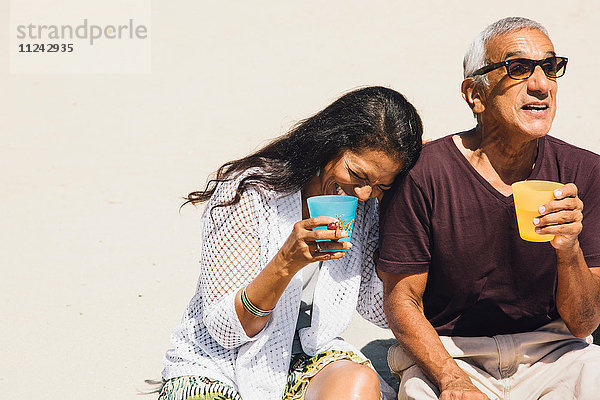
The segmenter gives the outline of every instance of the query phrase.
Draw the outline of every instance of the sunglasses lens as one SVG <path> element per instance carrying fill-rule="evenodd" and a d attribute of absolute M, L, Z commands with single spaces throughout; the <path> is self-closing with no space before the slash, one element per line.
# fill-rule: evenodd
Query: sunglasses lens
<path fill-rule="evenodd" d="M 532 60 L 522 59 L 513 59 L 515 60 L 510 60 L 507 66 L 507 71 L 509 76 L 514 79 L 525 79 L 529 77 L 531 73 L 534 63 Z"/>
<path fill-rule="evenodd" d="M 532 74 L 537 65 L 539 65 L 547 77 L 552 79 L 560 77 L 565 73 L 566 69 L 567 59 L 563 57 L 549 57 L 539 61 L 527 59 L 517 59 L 509 60 L 507 64 L 507 71 L 509 76 L 514 79 L 520 80 L 529 78 Z"/>
<path fill-rule="evenodd" d="M 564 75 L 565 71 L 566 71 L 567 59 L 562 57 L 557 57 L 556 73 L 556 77 L 560 77 Z"/>
<path fill-rule="evenodd" d="M 551 78 L 556 78 L 558 74 L 558 65 L 557 61 L 558 61 L 556 57 L 551 57 L 546 59 L 542 61 L 541 67 L 546 75 Z"/>

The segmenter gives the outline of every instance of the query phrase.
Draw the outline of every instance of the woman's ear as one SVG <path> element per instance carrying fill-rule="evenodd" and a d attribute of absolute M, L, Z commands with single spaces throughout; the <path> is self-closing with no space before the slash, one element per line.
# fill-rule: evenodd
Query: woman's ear
<path fill-rule="evenodd" d="M 467 103 L 471 109 L 474 114 L 481 114 L 485 109 L 485 94 L 481 87 L 481 85 L 476 83 L 473 78 L 467 78 L 462 81 L 461 89 L 463 98 Z"/>

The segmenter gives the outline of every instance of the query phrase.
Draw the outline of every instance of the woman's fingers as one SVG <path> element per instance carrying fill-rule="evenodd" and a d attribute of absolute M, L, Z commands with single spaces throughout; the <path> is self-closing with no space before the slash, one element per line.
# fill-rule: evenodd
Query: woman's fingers
<path fill-rule="evenodd" d="M 314 217 L 301 221 L 303 231 L 298 235 L 307 241 L 326 240 L 337 240 L 348 236 L 348 231 L 338 228 L 337 221 L 335 218 L 327 217 Z M 325 229 L 314 229 L 322 226 Z"/>
<path fill-rule="evenodd" d="M 308 231 L 305 236 L 305 240 L 309 241 L 324 240 L 333 241 L 347 237 L 348 237 L 348 232 L 344 230 L 339 229 L 335 230 L 320 230 Z"/>
<path fill-rule="evenodd" d="M 321 241 L 319 242 L 315 242 L 315 250 L 318 251 L 332 251 L 347 250 L 351 248 L 352 246 L 350 242 L 325 241 Z"/>
<path fill-rule="evenodd" d="M 339 228 L 336 224 L 337 219 L 329 217 L 313 217 L 296 223 L 292 232 L 280 250 L 280 254 L 286 264 L 290 266 L 294 269 L 300 269 L 312 262 L 329 260 L 342 258 L 351 246 L 350 242 L 338 242 L 338 240 L 349 236 L 348 232 Z M 320 227 L 324 229 L 313 229 Z"/>
<path fill-rule="evenodd" d="M 313 262 L 325 261 L 330 260 L 339 259 L 343 257 L 347 253 L 343 252 L 329 252 L 325 253 L 318 253 L 320 254 L 313 257 Z"/>
<path fill-rule="evenodd" d="M 346 243 L 346 246 L 341 246 L 341 243 L 331 242 L 315 242 L 308 246 L 313 249 L 311 252 L 311 262 L 316 262 L 342 258 L 346 253 L 345 251 L 334 251 L 339 249 L 340 246 L 346 249 L 351 247 L 350 243 Z M 332 246 L 332 244 L 336 244 L 338 246 Z"/>
<path fill-rule="evenodd" d="M 303 220 L 301 222 L 305 229 L 310 230 L 320 226 L 326 226 L 331 223 L 333 223 L 337 221 L 335 218 L 323 216 L 318 216 L 320 217 L 314 217 Z"/>

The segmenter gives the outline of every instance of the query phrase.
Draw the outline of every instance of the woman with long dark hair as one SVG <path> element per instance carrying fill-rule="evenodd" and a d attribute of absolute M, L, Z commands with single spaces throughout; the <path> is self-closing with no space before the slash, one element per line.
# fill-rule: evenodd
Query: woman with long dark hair
<path fill-rule="evenodd" d="M 164 384 L 159 399 L 246 399 L 379 399 L 381 395 L 378 377 L 369 361 L 355 348 L 338 337 L 348 326 L 355 309 L 365 318 L 381 326 L 387 326 L 382 307 L 382 286 L 375 272 L 374 258 L 378 237 L 378 199 L 397 177 L 414 166 L 421 149 L 422 123 L 415 109 L 401 94 L 385 87 L 366 87 L 346 94 L 315 115 L 299 123 L 286 134 L 249 156 L 224 164 L 204 190 L 189 193 L 188 203 L 208 202 L 202 218 L 202 238 L 201 271 L 196 292 L 171 338 L 172 348 L 165 353 Z M 327 217 L 309 218 L 306 198 L 327 194 L 355 195 L 359 200 L 350 243 L 336 241 L 348 234 L 341 229 L 311 230 L 332 223 L 335 219 Z"/>

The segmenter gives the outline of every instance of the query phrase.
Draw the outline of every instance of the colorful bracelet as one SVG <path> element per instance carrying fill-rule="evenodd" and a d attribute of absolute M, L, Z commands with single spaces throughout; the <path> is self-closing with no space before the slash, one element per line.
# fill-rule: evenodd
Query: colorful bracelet
<path fill-rule="evenodd" d="M 246 288 L 245 286 L 241 294 L 241 300 L 244 307 L 249 313 L 258 317 L 265 317 L 271 314 L 273 310 L 273 309 L 267 311 L 259 308 L 252 304 L 248 298 L 246 292 Z"/>

